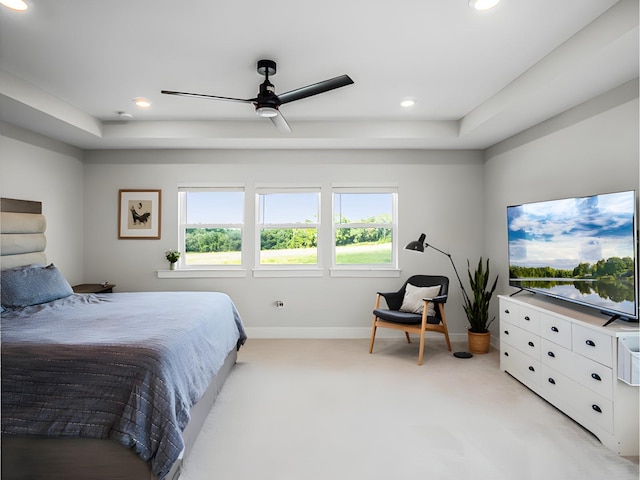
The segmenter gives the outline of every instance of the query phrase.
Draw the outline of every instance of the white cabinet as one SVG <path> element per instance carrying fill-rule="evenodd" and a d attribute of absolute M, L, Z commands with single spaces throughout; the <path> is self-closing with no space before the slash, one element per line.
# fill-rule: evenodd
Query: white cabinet
<path fill-rule="evenodd" d="M 624 322 L 615 322 L 606 327 L 602 326 L 608 318 L 568 307 L 524 292 L 516 297 L 500 296 L 500 337 L 501 353 L 500 368 L 505 371 L 596 435 L 605 446 L 621 455 L 635 456 L 639 454 L 639 431 L 640 389 L 618 380 L 618 337 L 640 336 L 638 325 Z"/>

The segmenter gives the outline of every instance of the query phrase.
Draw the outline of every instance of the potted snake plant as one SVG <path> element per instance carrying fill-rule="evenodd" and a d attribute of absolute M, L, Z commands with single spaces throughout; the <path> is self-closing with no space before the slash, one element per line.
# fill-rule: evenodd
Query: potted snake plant
<path fill-rule="evenodd" d="M 490 346 L 490 334 L 489 327 L 495 318 L 489 319 L 489 305 L 497 285 L 498 278 L 497 274 L 492 284 L 489 288 L 490 281 L 489 278 L 490 274 L 489 259 L 486 260 L 486 268 L 483 264 L 483 259 L 481 257 L 475 270 L 471 271 L 470 263 L 467 259 L 469 281 L 471 288 L 471 297 L 463 288 L 463 305 L 469 324 L 468 333 L 469 347 L 470 353 L 488 353 Z"/>

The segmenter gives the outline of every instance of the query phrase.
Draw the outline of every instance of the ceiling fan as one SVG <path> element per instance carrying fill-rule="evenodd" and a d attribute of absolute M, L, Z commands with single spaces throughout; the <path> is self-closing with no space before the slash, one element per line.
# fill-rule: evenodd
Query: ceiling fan
<path fill-rule="evenodd" d="M 258 116 L 269 118 L 278 129 L 283 132 L 291 132 L 291 128 L 279 110 L 280 105 L 319 94 L 355 83 L 348 75 L 340 76 L 278 95 L 276 94 L 274 85 L 269 81 L 269 77 L 276 74 L 276 61 L 264 59 L 257 62 L 257 72 L 265 77 L 264 82 L 260 85 L 258 94 L 255 98 L 243 99 L 210 95 L 166 90 L 160 92 L 164 94 L 245 103 L 253 103 Z"/>

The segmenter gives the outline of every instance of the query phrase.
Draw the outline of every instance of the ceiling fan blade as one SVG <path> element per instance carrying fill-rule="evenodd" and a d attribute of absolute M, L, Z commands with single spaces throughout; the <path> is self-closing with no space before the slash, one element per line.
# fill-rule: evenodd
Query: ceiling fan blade
<path fill-rule="evenodd" d="M 286 133 L 291 133 L 292 131 L 288 123 L 281 113 L 279 112 L 278 111 L 278 115 L 271 117 L 270 118 L 273 124 L 277 127 L 279 131 Z"/>
<path fill-rule="evenodd" d="M 253 103 L 258 99 L 241 99 L 235 98 L 210 95 L 193 93 L 174 91 L 162 90 L 161 93 L 164 94 L 189 97 L 229 101 L 243 103 Z"/>
<path fill-rule="evenodd" d="M 322 93 L 345 86 L 355 83 L 348 75 L 343 75 L 338 77 L 337 77 L 304 87 L 279 95 L 278 96 L 281 104 L 287 103 Z"/>

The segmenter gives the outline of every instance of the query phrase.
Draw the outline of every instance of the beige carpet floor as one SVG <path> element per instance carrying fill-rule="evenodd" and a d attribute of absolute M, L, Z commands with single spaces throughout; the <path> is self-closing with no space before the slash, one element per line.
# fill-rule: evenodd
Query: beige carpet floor
<path fill-rule="evenodd" d="M 464 360 L 451 356 L 439 335 L 428 338 L 423 366 L 417 366 L 417 344 L 407 345 L 399 335 L 398 340 L 378 339 L 372 356 L 368 352 L 368 340 L 294 340 L 250 339 L 239 353 L 239 359 L 208 419 L 184 468 L 181 480 L 229 479 L 238 480 L 410 480 L 415 479 L 534 480 L 639 480 L 638 458 L 622 458 L 605 448 L 595 437 L 500 369 L 498 351 Z M 454 345 L 454 351 L 466 349 L 466 345 Z"/>

